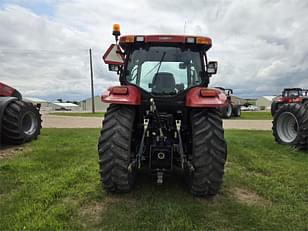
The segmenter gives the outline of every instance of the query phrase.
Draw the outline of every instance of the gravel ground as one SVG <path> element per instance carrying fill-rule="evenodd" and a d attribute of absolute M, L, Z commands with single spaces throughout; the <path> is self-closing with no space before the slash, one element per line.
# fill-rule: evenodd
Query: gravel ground
<path fill-rule="evenodd" d="M 102 118 L 98 117 L 82 117 L 62 116 L 58 116 L 54 115 L 44 114 L 42 120 L 43 118 L 43 127 L 46 128 L 100 128 L 102 123 Z M 225 129 L 243 129 L 264 130 L 271 130 L 272 126 L 272 120 L 224 120 L 223 124 Z"/>

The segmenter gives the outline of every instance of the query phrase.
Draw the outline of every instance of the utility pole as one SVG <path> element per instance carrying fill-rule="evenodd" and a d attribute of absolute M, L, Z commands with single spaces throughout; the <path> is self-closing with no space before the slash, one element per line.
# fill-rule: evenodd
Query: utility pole
<path fill-rule="evenodd" d="M 93 71 L 92 56 L 92 50 L 90 47 L 89 51 L 90 65 L 91 84 L 91 88 L 92 102 L 92 112 L 94 115 L 95 111 L 95 107 L 94 96 L 94 91 L 93 76 Z"/>

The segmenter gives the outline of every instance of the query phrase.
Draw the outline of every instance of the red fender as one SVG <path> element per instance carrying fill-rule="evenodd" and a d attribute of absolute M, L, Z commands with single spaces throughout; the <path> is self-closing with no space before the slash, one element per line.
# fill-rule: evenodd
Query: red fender
<path fill-rule="evenodd" d="M 137 87 L 130 85 L 127 85 L 123 86 L 116 86 L 108 88 L 108 90 L 102 94 L 101 99 L 101 101 L 105 103 L 116 104 L 136 105 L 140 105 L 141 103 L 141 95 L 140 91 Z"/>
<path fill-rule="evenodd" d="M 0 96 L 8 97 L 13 95 L 13 94 L 16 90 L 13 88 L 9 86 L 4 84 L 5 83 L 0 82 Z"/>
<path fill-rule="evenodd" d="M 15 97 L 19 99 L 20 101 L 22 98 L 22 97 L 21 93 L 12 87 L 9 86 L 1 82 L 0 83 L 0 97 Z"/>
<path fill-rule="evenodd" d="M 194 87 L 187 92 L 185 106 L 188 107 L 199 107 L 197 108 L 206 107 L 212 108 L 217 107 L 222 107 L 226 106 L 227 102 L 227 97 L 225 93 L 221 90 L 216 88 L 214 88 Z"/>
<path fill-rule="evenodd" d="M 282 96 L 278 96 L 274 98 L 273 101 L 276 102 L 284 102 L 285 100 L 286 99 Z"/>

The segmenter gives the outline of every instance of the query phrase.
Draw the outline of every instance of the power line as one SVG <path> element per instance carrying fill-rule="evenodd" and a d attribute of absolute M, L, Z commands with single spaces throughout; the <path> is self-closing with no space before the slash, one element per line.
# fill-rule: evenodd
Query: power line
<path fill-rule="evenodd" d="M 48 53 L 61 54 L 72 53 L 83 52 L 87 53 L 88 51 L 89 50 L 85 48 L 73 49 L 63 49 L 59 50 L 39 49 L 30 49 L 12 48 L 0 48 L 0 53 L 8 53 L 15 54 L 28 53 L 32 54 L 31 53 L 35 54 L 36 53 Z"/>

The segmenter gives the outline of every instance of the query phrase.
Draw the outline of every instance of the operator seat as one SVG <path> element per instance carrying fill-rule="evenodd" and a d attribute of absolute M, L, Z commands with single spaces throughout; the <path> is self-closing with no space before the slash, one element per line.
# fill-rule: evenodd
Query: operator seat
<path fill-rule="evenodd" d="M 172 73 L 164 72 L 160 72 L 156 74 L 155 75 L 152 81 L 152 91 L 153 93 L 162 94 L 175 94 L 176 92 L 176 85 L 174 77 Z"/>

